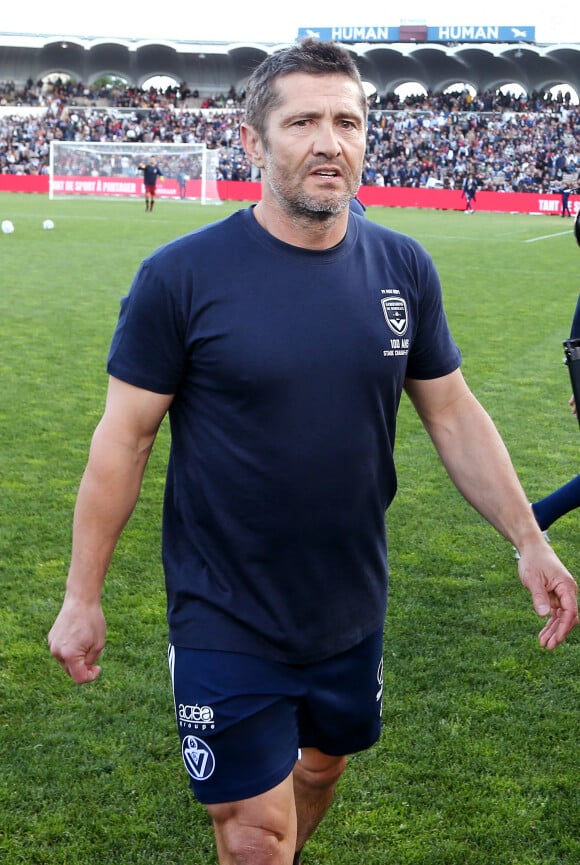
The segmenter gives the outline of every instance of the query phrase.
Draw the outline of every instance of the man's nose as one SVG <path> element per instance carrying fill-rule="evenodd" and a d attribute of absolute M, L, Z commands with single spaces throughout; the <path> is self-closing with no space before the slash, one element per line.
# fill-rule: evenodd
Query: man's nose
<path fill-rule="evenodd" d="M 338 134 L 336 128 L 331 124 L 321 123 L 318 127 L 313 146 L 314 154 L 323 154 L 329 158 L 339 155 L 341 151 L 341 146 Z"/>

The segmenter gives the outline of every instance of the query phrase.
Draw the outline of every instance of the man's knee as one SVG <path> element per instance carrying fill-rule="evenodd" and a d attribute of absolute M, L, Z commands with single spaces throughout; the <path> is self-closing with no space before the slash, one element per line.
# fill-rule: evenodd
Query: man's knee
<path fill-rule="evenodd" d="M 213 822 L 219 859 L 220 863 L 231 865 L 283 865 L 292 861 L 295 846 L 296 832 L 296 816 L 291 775 L 274 789 L 253 798 L 237 802 L 212 805 L 207 806 Z"/>
<path fill-rule="evenodd" d="M 314 748 L 307 748 L 302 750 L 302 757 L 295 765 L 293 774 L 294 778 L 294 784 L 314 789 L 323 789 L 335 786 L 347 766 L 347 757 L 326 755 Z"/>

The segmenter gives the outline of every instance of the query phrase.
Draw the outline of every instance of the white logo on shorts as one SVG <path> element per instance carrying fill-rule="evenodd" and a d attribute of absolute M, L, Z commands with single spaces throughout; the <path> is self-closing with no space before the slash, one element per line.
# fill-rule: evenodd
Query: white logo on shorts
<path fill-rule="evenodd" d="M 209 706 L 204 705 L 200 707 L 198 704 L 192 705 L 180 703 L 177 709 L 177 713 L 180 727 L 186 727 L 189 729 L 204 730 L 208 728 L 213 729 L 215 728 L 213 709 Z"/>
<path fill-rule="evenodd" d="M 185 766 L 188 773 L 194 780 L 199 781 L 207 780 L 213 774 L 215 767 L 215 757 L 210 747 L 200 739 L 191 735 L 189 735 L 184 738 L 182 745 L 182 754 Z"/>
<path fill-rule="evenodd" d="M 380 713 L 382 716 L 382 699 L 384 683 L 384 660 L 385 659 L 381 658 L 377 672 L 377 684 L 379 685 L 379 689 L 376 695 L 376 701 L 381 702 L 380 709 Z"/>

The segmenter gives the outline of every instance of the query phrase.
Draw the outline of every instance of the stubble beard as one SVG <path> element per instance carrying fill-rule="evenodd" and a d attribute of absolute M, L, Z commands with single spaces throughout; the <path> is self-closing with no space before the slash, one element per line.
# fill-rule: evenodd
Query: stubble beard
<path fill-rule="evenodd" d="M 279 170 L 272 156 L 271 152 L 267 150 L 265 154 L 263 171 L 266 175 L 269 186 L 275 198 L 285 212 L 293 219 L 321 222 L 327 221 L 335 217 L 348 207 L 358 190 L 360 183 L 355 183 L 349 180 L 346 190 L 342 193 L 334 193 L 325 197 L 311 195 L 306 192 L 303 186 L 289 183 L 290 175 Z"/>

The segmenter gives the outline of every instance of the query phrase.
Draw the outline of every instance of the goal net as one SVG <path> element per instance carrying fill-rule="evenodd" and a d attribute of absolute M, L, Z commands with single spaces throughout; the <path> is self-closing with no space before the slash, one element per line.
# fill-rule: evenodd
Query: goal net
<path fill-rule="evenodd" d="M 195 199 L 204 204 L 219 203 L 217 176 L 219 161 L 219 151 L 208 149 L 205 144 L 85 142 L 59 141 L 53 140 L 50 145 L 49 174 L 49 197 L 72 196 L 142 197 L 144 193 L 143 171 L 139 168 L 153 157 L 161 172 L 156 184 L 156 196 L 161 199 Z"/>

